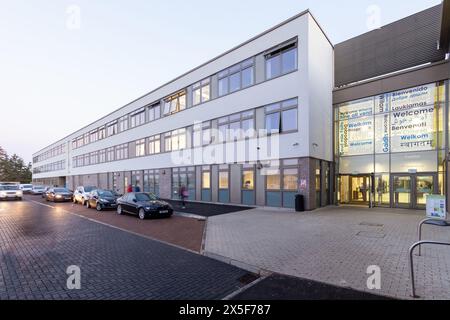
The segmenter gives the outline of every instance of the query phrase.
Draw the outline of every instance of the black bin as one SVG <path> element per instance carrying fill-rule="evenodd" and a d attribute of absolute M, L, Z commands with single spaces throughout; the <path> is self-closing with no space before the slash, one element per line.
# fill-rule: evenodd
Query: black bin
<path fill-rule="evenodd" d="M 299 194 L 298 193 L 295 197 L 295 208 L 296 212 L 304 212 L 305 210 L 304 196 Z"/>

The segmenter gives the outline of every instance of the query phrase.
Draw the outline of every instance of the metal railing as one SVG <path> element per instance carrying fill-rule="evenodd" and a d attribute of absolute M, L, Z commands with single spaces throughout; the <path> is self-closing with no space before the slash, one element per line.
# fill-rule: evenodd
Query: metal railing
<path fill-rule="evenodd" d="M 419 223 L 418 230 L 418 240 L 419 242 L 422 241 L 422 228 L 424 224 L 431 221 L 443 223 L 444 224 L 440 226 L 450 226 L 449 222 L 445 220 L 434 218 L 426 218 Z M 418 256 L 421 256 L 421 246 L 419 246 L 419 249 Z M 440 225 L 435 225 L 438 226 Z"/>
<path fill-rule="evenodd" d="M 414 243 L 409 250 L 409 261 L 410 273 L 412 285 L 411 287 L 412 291 L 412 297 L 414 298 L 418 298 L 420 297 L 416 295 L 415 285 L 414 272 L 413 259 L 413 255 L 414 249 L 418 246 L 420 246 L 426 244 L 441 245 L 450 246 L 450 243 L 435 241 L 421 241 Z"/>
<path fill-rule="evenodd" d="M 449 222 L 445 220 L 434 218 L 426 218 L 419 223 L 418 230 L 418 241 L 411 246 L 409 250 L 409 262 L 411 282 L 412 298 L 420 298 L 416 294 L 415 282 L 413 254 L 416 247 L 420 247 L 419 248 L 418 256 L 421 256 L 421 251 L 422 245 L 428 244 L 435 245 L 450 246 L 450 243 L 438 241 L 422 241 L 422 231 L 423 225 L 427 223 L 432 221 L 438 223 L 442 223 L 442 225 L 435 225 L 438 226 L 450 226 Z"/>

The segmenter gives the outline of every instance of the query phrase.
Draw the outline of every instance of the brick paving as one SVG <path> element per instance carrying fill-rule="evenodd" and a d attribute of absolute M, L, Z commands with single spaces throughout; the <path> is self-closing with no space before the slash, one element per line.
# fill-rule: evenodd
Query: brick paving
<path fill-rule="evenodd" d="M 286 210 L 276 210 L 264 208 L 209 218 L 207 227 L 205 248 L 206 252 L 236 260 L 263 269 L 287 275 L 309 279 L 343 287 L 349 287 L 367 292 L 367 267 L 373 265 L 381 266 L 381 290 L 369 292 L 404 299 L 410 299 L 410 284 L 408 260 L 408 249 L 417 239 L 416 229 L 419 221 L 424 218 L 424 213 L 420 211 L 358 208 L 354 207 L 333 207 L 302 214 Z M 416 283 L 418 296 L 429 299 L 450 299 L 450 247 L 423 247 L 423 257 L 415 257 Z M 450 227 L 424 226 L 424 239 L 450 242 Z"/>
<path fill-rule="evenodd" d="M 64 212 L 26 201 L 0 203 L 0 300 L 13 299 L 87 299 L 91 300 L 104 299 L 221 299 L 244 285 L 238 280 L 248 273 L 244 270 L 183 250 L 78 217 Z M 72 265 L 81 267 L 81 290 L 67 290 L 66 285 L 67 277 L 66 268 Z"/>
<path fill-rule="evenodd" d="M 39 197 L 30 196 L 25 198 L 66 210 L 70 212 L 78 214 L 84 217 L 123 229 L 182 247 L 193 251 L 200 252 L 204 233 L 205 221 L 201 221 L 197 219 L 187 218 L 175 215 L 168 219 L 149 219 L 142 221 L 135 216 L 126 214 L 122 215 L 118 215 L 115 210 L 104 210 L 99 213 L 94 209 L 88 209 L 81 205 L 68 202 L 62 203 L 48 203 Z"/>

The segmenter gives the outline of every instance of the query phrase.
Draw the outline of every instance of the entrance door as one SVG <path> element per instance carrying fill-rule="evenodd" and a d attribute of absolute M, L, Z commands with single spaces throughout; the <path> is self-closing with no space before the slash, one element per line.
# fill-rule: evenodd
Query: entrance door
<path fill-rule="evenodd" d="M 436 187 L 437 180 L 435 174 L 401 174 L 397 175 L 393 175 L 392 181 L 393 189 L 392 195 L 393 197 L 393 206 L 399 208 L 425 209 L 426 205 L 426 197 L 434 193 L 437 188 Z"/>
<path fill-rule="evenodd" d="M 369 175 L 354 175 L 350 176 L 340 176 L 340 204 L 353 204 L 368 205 L 370 201 L 371 183 L 371 179 Z"/>

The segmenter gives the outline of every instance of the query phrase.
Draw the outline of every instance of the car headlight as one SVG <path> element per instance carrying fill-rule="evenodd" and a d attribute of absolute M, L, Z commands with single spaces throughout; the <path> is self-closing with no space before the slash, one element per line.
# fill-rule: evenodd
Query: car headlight
<path fill-rule="evenodd" d="M 149 211 L 153 209 L 150 207 L 147 207 L 143 208 L 147 211 Z"/>
<path fill-rule="evenodd" d="M 17 191 L 16 194 L 18 196 L 22 196 L 23 194 L 23 192 L 21 191 Z"/>
<path fill-rule="evenodd" d="M 102 199 L 98 200 L 103 203 L 108 203 L 108 200 Z"/>
<path fill-rule="evenodd" d="M 6 192 L 2 192 L 4 191 L 0 192 L 0 197 L 6 197 Z"/>
<path fill-rule="evenodd" d="M 56 195 L 56 198 L 62 198 L 62 195 Z"/>

